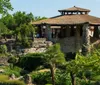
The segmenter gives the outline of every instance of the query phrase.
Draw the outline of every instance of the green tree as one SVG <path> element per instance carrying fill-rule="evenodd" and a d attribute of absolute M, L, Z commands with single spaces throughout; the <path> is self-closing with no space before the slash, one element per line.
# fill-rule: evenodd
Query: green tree
<path fill-rule="evenodd" d="M 4 36 L 4 37 L 6 41 L 6 36 L 5 36 L 9 31 L 7 27 L 1 22 L 0 23 L 0 37 L 3 36 Z"/>
<path fill-rule="evenodd" d="M 5 14 L 9 11 L 7 10 L 13 10 L 13 9 L 11 5 L 10 0 L 0 0 L 0 14 Z"/>
<path fill-rule="evenodd" d="M 4 23 L 8 29 L 13 30 L 15 30 L 16 26 L 15 20 L 11 14 L 7 14 L 7 15 L 2 17 L 0 21 Z"/>
<path fill-rule="evenodd" d="M 49 65 L 50 70 L 51 72 L 52 80 L 52 84 L 55 85 L 55 75 L 54 77 L 55 73 L 55 69 L 57 64 L 64 64 L 65 60 L 64 55 L 61 51 L 60 49 L 60 45 L 58 44 L 56 44 L 48 48 L 43 58 L 46 64 Z"/>
<path fill-rule="evenodd" d="M 100 62 L 100 58 L 97 54 L 96 52 L 96 54 L 92 54 L 92 55 L 86 57 L 81 55 L 77 55 L 75 59 L 76 60 L 73 60 L 66 62 L 66 71 L 70 73 L 70 74 L 72 85 L 76 85 L 76 83 L 75 79 L 76 75 L 80 72 L 84 72 L 83 73 L 86 71 L 96 71 L 96 72 L 99 71 L 100 71 L 100 65 L 99 67 Z M 100 54 L 99 53 L 99 55 L 100 55 Z M 99 70 L 97 70 L 97 69 L 98 69 Z M 85 77 L 85 79 L 86 79 L 86 78 Z"/>
<path fill-rule="evenodd" d="M 15 13 L 14 12 L 13 16 L 17 25 L 17 27 L 21 25 L 22 24 L 27 24 L 34 20 L 34 17 L 32 13 L 27 14 L 24 12 L 19 11 Z"/>
<path fill-rule="evenodd" d="M 31 25 L 32 24 L 28 24 L 29 30 L 32 40 L 33 42 L 34 40 L 34 39 L 36 27 Z"/>
<path fill-rule="evenodd" d="M 27 17 L 26 16 L 27 23 L 34 21 L 34 17 L 32 13 L 30 13 L 26 15 Z"/>
<path fill-rule="evenodd" d="M 45 17 L 36 16 L 35 18 L 34 16 L 34 20 L 37 21 L 45 19 L 48 19 Z"/>
<path fill-rule="evenodd" d="M 14 12 L 13 16 L 17 25 L 18 28 L 21 24 L 27 23 L 26 22 L 26 13 L 24 12 L 19 11 L 15 13 Z"/>

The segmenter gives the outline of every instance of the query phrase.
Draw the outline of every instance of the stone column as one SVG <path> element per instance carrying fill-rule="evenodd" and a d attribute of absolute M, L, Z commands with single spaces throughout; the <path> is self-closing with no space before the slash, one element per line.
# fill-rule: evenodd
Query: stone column
<path fill-rule="evenodd" d="M 83 30 L 82 41 L 83 42 L 82 45 L 82 54 L 86 56 L 87 56 L 87 55 L 90 51 L 90 41 L 89 28 L 89 23 L 85 23 L 83 26 Z"/>
<path fill-rule="evenodd" d="M 46 25 L 45 32 L 45 36 L 47 41 L 52 41 L 52 31 L 50 27 L 50 25 Z"/>
<path fill-rule="evenodd" d="M 80 26 L 76 26 L 75 28 L 74 26 L 75 32 L 75 50 L 77 53 L 80 49 Z"/>

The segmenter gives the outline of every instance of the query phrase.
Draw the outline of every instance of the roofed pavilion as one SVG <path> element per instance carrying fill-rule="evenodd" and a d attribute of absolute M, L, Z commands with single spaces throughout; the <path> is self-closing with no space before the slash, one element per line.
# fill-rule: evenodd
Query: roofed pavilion
<path fill-rule="evenodd" d="M 87 51 L 87 53 L 90 49 L 85 49 L 86 45 L 89 48 L 89 45 L 92 43 L 96 42 L 96 40 L 99 40 L 99 34 L 100 18 L 89 15 L 90 10 L 88 9 L 86 9 L 74 6 L 74 7 L 66 9 L 61 10 L 57 10 L 60 12 L 60 15 L 52 17 L 47 19 L 34 22 L 32 24 L 37 26 L 39 29 L 39 33 L 40 37 L 45 37 L 46 39 L 51 41 L 55 43 L 60 43 L 61 45 L 62 51 L 65 53 L 71 52 L 75 52 L 81 50 L 85 52 Z M 85 46 L 85 47 L 83 46 L 84 44 Z"/>

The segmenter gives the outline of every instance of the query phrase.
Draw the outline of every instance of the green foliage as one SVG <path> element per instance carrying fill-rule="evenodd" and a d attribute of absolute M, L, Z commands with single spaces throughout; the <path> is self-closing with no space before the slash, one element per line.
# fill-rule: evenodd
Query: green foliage
<path fill-rule="evenodd" d="M 53 85 L 51 84 L 44 84 L 47 85 Z"/>
<path fill-rule="evenodd" d="M 6 54 L 7 52 L 7 46 L 5 45 L 0 45 L 0 53 L 2 53 Z"/>
<path fill-rule="evenodd" d="M 31 74 L 32 78 L 36 84 L 43 85 L 48 84 L 46 83 L 51 83 L 50 72 L 35 72 L 37 73 L 34 72 L 32 73 Z"/>
<path fill-rule="evenodd" d="M 10 0 L 0 0 L 0 14 L 6 14 L 8 10 L 12 10 L 13 9 L 11 5 Z"/>
<path fill-rule="evenodd" d="M 2 18 L 0 20 L 1 24 L 0 22 L 0 37 L 1 35 L 4 36 L 4 37 L 6 41 L 6 36 L 8 36 L 8 35 L 12 37 L 12 34 L 16 40 L 16 43 L 20 43 L 17 45 L 20 45 L 20 47 L 27 48 L 27 47 L 31 47 L 32 43 L 33 40 L 34 42 L 34 38 L 37 28 L 34 26 L 32 26 L 31 22 L 43 19 L 45 19 L 45 17 L 39 17 L 35 18 L 32 13 L 27 14 L 24 12 L 19 11 L 13 14 L 14 15 L 7 14 L 6 16 L 2 16 Z M 9 4 L 9 1 L 8 2 Z"/>
<path fill-rule="evenodd" d="M 55 74 L 55 80 L 56 78 L 55 82 L 56 80 L 56 85 L 70 85 L 71 83 L 69 74 L 65 71 L 61 70 L 58 69 Z"/>
<path fill-rule="evenodd" d="M 5 70 L 4 74 L 7 75 L 15 74 L 16 77 L 19 77 L 20 75 L 20 73 L 22 69 L 18 67 L 16 67 L 14 66 L 13 68 L 9 67 L 5 67 L 4 70 Z"/>
<path fill-rule="evenodd" d="M 64 55 L 61 51 L 60 49 L 60 45 L 58 44 L 56 44 L 48 48 L 45 54 L 44 58 L 45 62 L 49 64 L 54 64 L 52 63 L 56 64 L 60 64 L 58 63 L 63 64 L 64 64 L 65 60 Z"/>
<path fill-rule="evenodd" d="M 51 75 L 50 71 L 46 71 L 48 72 L 32 72 L 31 75 L 33 80 L 36 84 L 43 85 L 48 85 L 52 83 L 51 79 L 50 75 L 51 77 Z M 70 77 L 68 74 L 69 73 L 64 72 L 66 71 L 57 70 L 55 74 L 55 79 L 56 85 L 70 85 L 71 84 Z"/>
<path fill-rule="evenodd" d="M 6 25 L 3 24 L 5 23 L 0 22 L 0 36 L 6 34 L 7 34 L 8 30 L 6 26 Z"/>
<path fill-rule="evenodd" d="M 48 19 L 46 17 L 42 17 L 38 16 L 33 18 L 35 19 L 33 20 L 37 21 L 45 19 Z"/>
<path fill-rule="evenodd" d="M 0 85 L 24 85 L 26 84 L 22 81 L 14 80 L 12 81 L 8 79 L 10 78 L 6 75 L 0 75 Z"/>
<path fill-rule="evenodd" d="M 18 66 L 24 68 L 25 70 L 32 71 L 34 70 L 41 65 L 43 65 L 43 61 L 41 57 L 44 55 L 41 53 L 34 53 L 32 54 L 28 54 L 24 56 L 20 57 L 19 62 L 17 64 Z"/>
<path fill-rule="evenodd" d="M 12 15 L 8 14 L 7 15 L 2 17 L 1 19 L 1 23 L 2 21 L 6 26 L 8 29 L 13 30 L 15 29 L 16 25 L 15 20 Z"/>
<path fill-rule="evenodd" d="M 15 34 L 17 38 L 18 41 L 16 42 L 20 42 L 22 46 L 22 47 L 27 48 L 27 47 L 31 47 L 33 38 L 34 38 L 35 30 L 35 28 L 30 24 L 21 24 L 20 27 L 19 27 L 15 30 Z M 30 35 L 32 38 L 32 40 L 29 39 Z"/>
<path fill-rule="evenodd" d="M 6 75 L 0 75 L 0 81 L 8 80 L 8 76 Z"/>
<path fill-rule="evenodd" d="M 27 14 L 24 12 L 19 11 L 15 13 L 14 12 L 13 16 L 15 20 L 15 21 L 17 24 L 17 26 L 21 26 L 19 25 L 24 24 L 26 23 L 27 24 L 34 20 L 34 17 L 32 13 Z"/>
<path fill-rule="evenodd" d="M 21 81 L 16 81 L 18 80 L 14 81 L 8 81 L 0 82 L 0 85 L 25 85 L 25 83 Z"/>
<path fill-rule="evenodd" d="M 99 81 L 100 81 L 100 75 L 97 75 L 93 77 L 92 80 Z"/>
<path fill-rule="evenodd" d="M 15 57 L 11 57 L 8 59 L 8 63 L 11 63 L 16 64 L 17 62 L 17 58 Z"/>
<path fill-rule="evenodd" d="M 58 44 L 56 44 L 48 48 L 43 57 L 45 64 L 49 65 L 49 68 L 51 72 L 52 82 L 53 85 L 55 85 L 55 71 L 54 71 L 56 67 L 57 64 L 61 64 L 60 65 L 65 63 L 65 60 L 64 55 L 61 51 L 60 49 L 60 45 Z"/>

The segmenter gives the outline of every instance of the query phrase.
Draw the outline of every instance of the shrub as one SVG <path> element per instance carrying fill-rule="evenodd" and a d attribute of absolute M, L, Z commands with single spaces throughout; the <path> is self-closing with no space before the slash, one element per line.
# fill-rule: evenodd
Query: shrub
<path fill-rule="evenodd" d="M 7 79 L 9 79 L 7 75 L 0 75 L 0 85 L 24 85 L 26 84 L 22 81 L 15 80 L 13 81 Z"/>
<path fill-rule="evenodd" d="M 21 81 L 16 81 L 18 80 L 14 81 L 8 81 L 0 82 L 0 85 L 25 85 L 25 83 Z"/>
<path fill-rule="evenodd" d="M 34 53 L 36 54 L 28 54 L 24 56 L 20 57 L 19 62 L 17 64 L 18 66 L 25 69 L 26 70 L 31 71 L 35 70 L 38 66 L 43 65 L 42 58 L 40 57 L 44 54 L 38 53 Z"/>
<path fill-rule="evenodd" d="M 21 68 L 17 67 L 12 68 L 8 67 L 4 68 L 5 71 L 4 74 L 7 75 L 15 74 L 16 77 L 19 77 L 20 76 Z"/>
<path fill-rule="evenodd" d="M 70 85 L 71 83 L 70 78 L 67 72 L 61 70 L 57 70 L 55 76 L 56 81 L 56 85 Z"/>
<path fill-rule="evenodd" d="M 7 53 L 7 46 L 5 45 L 0 45 L 0 53 Z"/>
<path fill-rule="evenodd" d="M 38 72 L 35 72 L 31 73 L 32 78 L 35 83 L 41 85 L 53 85 L 51 84 L 52 82 L 50 75 L 51 77 L 51 75 L 49 71 L 47 72 L 40 72 L 42 73 Z M 58 70 L 57 69 L 55 76 L 55 81 L 56 85 L 71 85 L 71 83 L 70 78 L 68 74 L 62 71 Z"/>
<path fill-rule="evenodd" d="M 40 72 L 42 73 L 38 72 L 34 73 L 34 71 L 31 75 L 33 80 L 36 84 L 43 85 L 48 84 L 46 83 L 51 83 L 51 81 L 50 72 Z"/>
<path fill-rule="evenodd" d="M 17 58 L 15 57 L 10 57 L 8 61 L 8 63 L 11 63 L 16 64 L 17 60 Z"/>
<path fill-rule="evenodd" d="M 6 75 L 0 75 L 0 81 L 8 80 L 8 76 Z"/>

